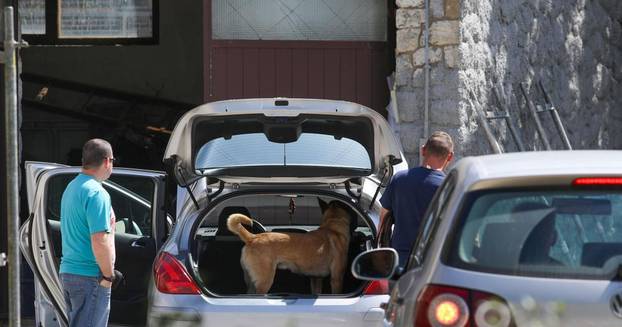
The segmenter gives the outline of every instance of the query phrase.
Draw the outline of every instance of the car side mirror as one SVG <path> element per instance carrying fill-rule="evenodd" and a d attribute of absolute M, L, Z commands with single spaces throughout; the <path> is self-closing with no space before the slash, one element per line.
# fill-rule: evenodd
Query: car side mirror
<path fill-rule="evenodd" d="M 368 250 L 358 255 L 353 261 L 351 269 L 353 276 L 358 279 L 365 280 L 374 280 L 387 279 L 393 276 L 396 271 L 398 264 L 398 254 L 393 248 L 378 248 L 376 249 Z"/>

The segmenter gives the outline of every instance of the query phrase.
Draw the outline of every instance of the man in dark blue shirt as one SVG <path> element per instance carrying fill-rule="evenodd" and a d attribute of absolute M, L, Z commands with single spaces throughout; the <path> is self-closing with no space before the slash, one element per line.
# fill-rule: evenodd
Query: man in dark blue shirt
<path fill-rule="evenodd" d="M 421 149 L 421 155 L 423 159 L 422 165 L 408 170 L 399 172 L 394 175 L 382 196 L 380 201 L 383 208 L 380 215 L 381 225 L 389 213 L 394 217 L 394 226 L 391 246 L 399 253 L 399 266 L 404 266 L 418 233 L 423 216 L 437 189 L 441 184 L 445 176 L 443 171 L 453 157 L 453 142 L 450 136 L 444 132 L 437 131 L 432 134 Z"/>

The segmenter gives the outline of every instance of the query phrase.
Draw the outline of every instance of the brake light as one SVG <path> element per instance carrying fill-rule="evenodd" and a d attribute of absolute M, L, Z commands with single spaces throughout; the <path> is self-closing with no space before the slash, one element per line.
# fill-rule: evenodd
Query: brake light
<path fill-rule="evenodd" d="M 580 186 L 603 185 L 622 185 L 622 177 L 585 177 L 583 178 L 577 178 L 573 180 L 572 185 L 575 186 Z"/>
<path fill-rule="evenodd" d="M 435 285 L 429 285 L 424 288 L 421 294 L 417 299 L 416 308 L 414 315 L 414 326 L 419 327 L 505 327 L 511 326 L 512 320 L 511 312 L 505 301 L 501 298 L 492 294 L 459 288 Z"/>
<path fill-rule="evenodd" d="M 461 327 L 466 326 L 469 316 L 469 310 L 466 303 L 468 300 L 468 291 L 462 289 L 433 285 L 428 285 L 417 299 L 414 326 L 419 327 Z"/>
<path fill-rule="evenodd" d="M 369 283 L 369 284 L 365 289 L 363 293 L 365 295 L 378 295 L 389 294 L 389 285 L 387 280 L 376 280 L 378 281 L 373 281 Z"/>
<path fill-rule="evenodd" d="M 433 299 L 428 310 L 428 318 L 433 326 L 464 326 L 468 317 L 468 308 L 465 301 L 461 298 L 452 294 L 442 294 Z"/>
<path fill-rule="evenodd" d="M 157 289 L 162 293 L 175 294 L 200 294 L 201 292 L 181 263 L 177 259 L 167 252 L 162 252 L 157 259 L 154 266 L 154 277 Z"/>

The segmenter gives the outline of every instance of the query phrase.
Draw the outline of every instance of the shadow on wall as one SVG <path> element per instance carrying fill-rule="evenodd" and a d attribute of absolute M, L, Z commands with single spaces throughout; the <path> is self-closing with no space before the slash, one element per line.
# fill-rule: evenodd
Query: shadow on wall
<path fill-rule="evenodd" d="M 528 150 L 544 150 L 518 85 L 521 81 L 530 86 L 529 91 L 530 97 L 536 104 L 543 103 L 543 96 L 537 86 L 538 81 L 542 81 L 558 110 L 574 149 L 605 148 L 622 148 L 622 132 L 617 128 L 622 122 L 622 112 L 614 109 L 622 107 L 622 99 L 618 96 L 622 91 L 622 2 L 618 0 L 572 0 L 564 1 L 542 0 L 527 1 L 505 0 L 464 0 L 463 5 L 463 53 L 465 57 L 464 83 L 478 95 L 480 108 L 495 104 L 492 88 L 497 79 L 507 90 L 511 84 L 513 90 L 510 113 L 519 127 L 522 139 Z M 540 115 L 553 149 L 565 149 L 549 115 Z M 495 130 L 501 133 L 500 139 L 507 151 L 517 151 L 504 124 L 494 123 Z M 466 146 L 478 151 L 483 149 L 471 144 Z M 482 133 L 479 139 L 485 139 Z"/>

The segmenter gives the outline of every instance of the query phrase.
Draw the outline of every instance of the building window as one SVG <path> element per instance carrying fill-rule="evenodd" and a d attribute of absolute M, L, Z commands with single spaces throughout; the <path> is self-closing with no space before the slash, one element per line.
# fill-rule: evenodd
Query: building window
<path fill-rule="evenodd" d="M 18 8 L 22 34 L 27 41 L 34 44 L 112 44 L 157 43 L 158 15 L 157 11 L 158 5 L 157 0 L 56 0 L 52 1 L 38 0 L 25 0 L 19 2 Z"/>
<path fill-rule="evenodd" d="M 45 16 L 45 10 L 46 6 L 44 0 L 22 0 L 18 2 L 18 5 L 19 16 L 22 34 L 31 34 L 40 35 L 46 33 Z"/>
<path fill-rule="evenodd" d="M 312 40 L 335 41 L 387 41 L 387 0 L 212 0 L 212 38 L 218 40 Z"/>

